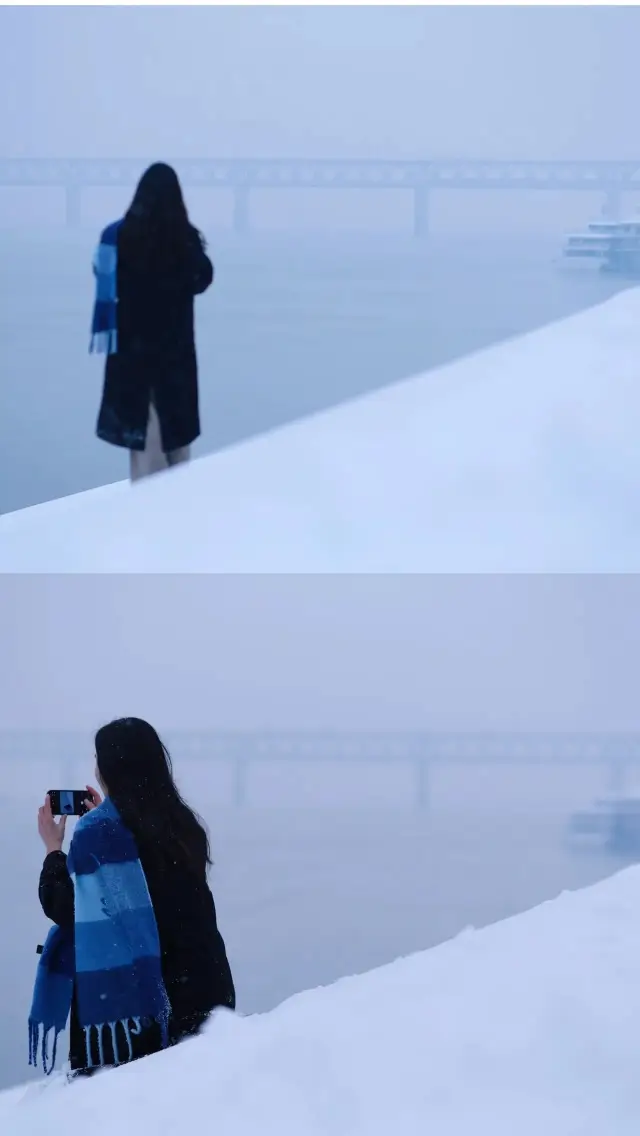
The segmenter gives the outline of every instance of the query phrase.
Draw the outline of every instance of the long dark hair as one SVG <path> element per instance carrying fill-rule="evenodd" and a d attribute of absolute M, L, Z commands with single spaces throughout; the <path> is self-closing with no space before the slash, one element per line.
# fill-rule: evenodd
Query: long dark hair
<path fill-rule="evenodd" d="M 180 796 L 174 781 L 170 756 L 155 729 L 146 721 L 133 717 L 116 720 L 100 728 L 95 737 L 97 769 L 102 783 L 119 812 L 123 821 L 147 856 L 158 861 L 182 864 L 204 874 L 211 862 L 208 834 L 202 821 Z"/>
<path fill-rule="evenodd" d="M 202 235 L 192 224 L 189 218 L 178 176 L 172 167 L 164 163 L 154 163 L 143 173 L 122 223 L 118 238 L 118 248 L 119 256 L 142 267 L 179 268 L 189 257 L 195 247 L 205 248 L 206 244 Z"/>

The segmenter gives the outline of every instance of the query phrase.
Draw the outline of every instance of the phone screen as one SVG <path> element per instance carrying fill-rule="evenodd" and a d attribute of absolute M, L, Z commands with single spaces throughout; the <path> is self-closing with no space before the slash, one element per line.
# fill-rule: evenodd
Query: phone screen
<path fill-rule="evenodd" d="M 48 794 L 51 804 L 52 812 L 54 816 L 60 816 L 64 815 L 73 816 L 83 816 L 87 811 L 85 803 L 87 796 L 87 789 L 80 790 L 50 790 Z"/>

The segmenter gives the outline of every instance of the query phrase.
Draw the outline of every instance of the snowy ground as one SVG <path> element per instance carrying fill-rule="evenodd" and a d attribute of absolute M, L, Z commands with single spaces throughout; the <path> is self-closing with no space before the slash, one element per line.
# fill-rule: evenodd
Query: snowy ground
<path fill-rule="evenodd" d="M 338 777 L 331 804 L 326 775 L 315 779 L 318 790 L 324 781 L 324 808 L 288 787 L 289 801 L 282 786 L 278 808 L 263 790 L 262 805 L 239 811 L 221 805 L 221 793 L 214 793 L 202 770 L 190 769 L 180 782 L 189 799 L 195 801 L 210 826 L 215 860 L 212 884 L 237 983 L 240 1010 L 246 1013 L 263 1012 L 299 991 L 375 967 L 441 942 L 469 926 L 484 926 L 558 895 L 563 889 L 580 887 L 605 877 L 620 865 L 601 848 L 578 850 L 568 844 L 565 825 L 573 808 L 587 805 L 602 786 L 595 771 L 478 770 L 457 769 L 439 776 L 429 813 L 412 808 L 403 778 L 387 770 L 387 806 L 357 803 L 357 788 L 368 777 L 366 768 L 350 774 L 351 792 L 347 794 L 348 770 Z M 2 766 L 5 793 L 0 801 L 0 859 L 14 868 L 3 876 L 2 902 L 11 913 L 11 932 L 0 945 L 2 1020 L 0 1031 L 0 1089 L 26 1079 L 26 1019 L 36 963 L 35 947 L 47 930 L 36 896 L 42 853 L 35 822 L 37 806 L 55 774 L 30 763 L 18 777 Z M 259 769 L 251 797 L 261 800 Z M 5 787 L 11 780 L 22 784 L 8 796 Z"/>
<path fill-rule="evenodd" d="M 396 234 L 256 234 L 240 240 L 202 218 L 217 268 L 215 286 L 196 306 L 203 435 L 194 450 L 200 456 L 237 442 L 587 308 L 619 290 L 622 282 L 594 271 L 575 272 L 558 265 L 561 225 L 547 238 L 499 238 L 480 225 L 481 236 L 418 241 Z M 126 203 L 96 193 L 88 229 L 77 230 L 0 229 L 0 371 L 3 381 L 0 421 L 0 513 L 116 481 L 126 474 L 126 454 L 95 439 L 94 428 L 102 382 L 103 360 L 87 355 L 87 341 L 93 282 L 90 265 L 95 240 L 104 223 Z M 590 208 L 582 198 L 575 204 L 580 211 Z M 293 196 L 306 201 L 308 191 Z M 0 227 L 3 214 L 0 189 Z"/>
<path fill-rule="evenodd" d="M 318 809 L 318 787 L 296 807 L 225 811 L 219 795 L 192 769 L 184 786 L 212 826 L 215 851 L 214 889 L 245 1013 L 273 1010 L 262 1017 L 215 1020 L 206 1038 L 73 1090 L 73 1123 L 112 1133 L 114 1109 L 120 1136 L 147 1128 L 162 1136 L 192 1131 L 234 1136 L 276 1131 L 279 1136 L 461 1135 L 486 1130 L 493 1136 L 599 1136 L 637 1131 L 635 1027 L 639 1009 L 637 871 L 524 917 L 325 990 L 298 993 L 428 947 L 472 924 L 487 924 L 608 874 L 615 865 L 601 853 L 578 855 L 565 845 L 566 813 L 602 788 L 593 770 L 553 771 L 553 786 L 503 767 L 479 783 L 458 768 L 456 783 L 438 782 L 429 814 L 410 809 L 405 773 L 391 772 L 395 795 L 376 788 L 387 808 L 356 807 L 341 785 L 341 808 Z M 635 511 L 638 497 L 636 361 L 640 352 L 640 293 L 633 292 L 565 323 L 308 420 L 135 488 L 117 486 L 0 518 L 0 571 L 301 571 L 373 570 L 634 571 L 640 562 Z M 318 656 L 316 638 L 296 648 L 273 620 L 254 654 L 227 651 L 241 623 L 226 612 L 227 652 L 194 604 L 189 621 L 180 609 L 170 642 L 147 579 L 147 606 L 126 607 L 124 591 L 100 605 L 80 588 L 73 609 L 62 608 L 55 582 L 46 578 L 40 599 L 4 588 L 5 648 L 13 663 L 0 703 L 4 723 L 89 721 L 163 698 L 167 716 L 230 713 L 232 695 L 246 716 L 261 711 L 256 691 L 268 687 L 269 712 L 286 695 L 290 715 L 318 713 L 318 681 L 311 681 L 308 655 Z M 35 891 L 41 852 L 35 833 L 35 808 L 54 771 L 47 760 L 7 764 L 0 803 L 0 853 L 11 932 L 0 944 L 3 1007 L 0 1058 L 4 1085 L 23 1077 L 25 1016 L 43 922 Z M 518 713 L 534 722 L 562 710 L 578 729 L 588 711 L 619 724 L 622 704 L 607 701 L 609 689 L 629 691 L 629 662 L 603 649 L 603 629 L 577 641 L 584 670 L 559 647 L 550 607 L 544 620 L 530 604 L 525 608 L 540 634 L 535 666 L 518 630 L 516 654 L 492 658 L 492 699 L 481 696 L 485 716 L 511 706 L 519 688 L 529 692 Z M 337 638 L 321 665 L 336 673 L 339 702 L 361 718 L 408 710 L 407 681 L 396 642 L 380 636 L 380 612 L 374 633 L 361 634 L 357 648 L 394 672 L 395 707 L 389 685 L 376 688 L 370 670 L 358 692 L 341 679 L 337 659 L 355 658 Z M 469 620 L 462 608 L 453 624 L 446 609 L 444 646 L 435 641 L 440 714 L 447 688 L 461 716 L 479 714 L 470 697 L 489 667 L 476 657 L 462 678 L 460 659 L 469 659 Z M 41 1136 L 57 1100 L 47 1095 L 7 1107 L 10 1136 Z M 266 805 L 269 790 L 291 776 L 291 766 L 276 778 L 255 771 L 250 803 Z M 499 635 L 489 619 L 473 638 L 494 649 Z M 613 638 L 621 611 L 629 644 L 628 603 L 602 623 Z M 146 622 L 151 611 L 165 650 L 155 649 Z M 245 615 L 253 635 L 262 604 L 255 598 Z M 411 712 L 433 713 L 423 690 Z M 110 622 L 124 635 L 125 651 L 106 632 Z M 402 662 L 425 683 L 425 663 Z M 186 649 L 196 617 L 200 649 Z M 289 670 L 273 655 L 284 639 Z M 595 664 L 622 668 L 606 680 Z M 415 637 L 434 648 L 434 634 Z"/>
<path fill-rule="evenodd" d="M 640 482 L 636 424 L 640 411 L 636 364 L 640 354 L 640 289 L 622 293 L 600 307 L 446 367 L 383 390 L 130 488 L 126 482 L 0 517 L 0 570 L 6 572 L 465 572 L 635 572 L 640 566 L 640 530 L 636 522 Z"/>
<path fill-rule="evenodd" d="M 5 1086 L 24 1078 L 25 1024 L 38 944 L 45 928 L 35 893 L 42 852 L 35 828 L 36 810 L 47 788 L 80 786 L 93 777 L 92 729 L 117 714 L 140 713 L 162 729 L 171 750 L 180 787 L 211 825 L 215 854 L 214 887 L 244 1012 L 265 1011 L 294 993 L 426 948 L 470 924 L 485 924 L 604 876 L 617 866 L 599 850 L 573 851 L 564 841 L 568 817 L 608 787 L 606 765 L 529 764 L 439 763 L 429 773 L 429 809 L 417 809 L 416 763 L 391 750 L 387 760 L 352 759 L 350 745 L 333 760 L 293 746 L 287 762 L 257 754 L 246 769 L 246 809 L 234 808 L 233 771 L 238 758 L 247 764 L 242 744 L 214 747 L 211 730 L 363 730 L 493 729 L 638 731 L 636 660 L 640 638 L 639 577 L 527 577 L 330 578 L 330 588 L 310 577 L 230 580 L 220 577 L 112 576 L 4 577 L 0 591 L 5 671 L 0 700 L 0 836 L 3 904 L 10 913 L 10 931 L 0 942 L 0 1070 Z M 29 730 L 25 743 L 14 742 L 12 731 Z"/>
<path fill-rule="evenodd" d="M 71 1087 L 55 1086 L 16 1103 L 14 1093 L 0 1100 L 0 1116 L 11 1136 L 42 1136 L 57 1111 L 73 1117 L 74 1128 L 88 1127 L 95 1136 L 111 1136 L 116 1122 L 119 1136 L 135 1136 L 143 1130 L 166 1136 L 197 1132 L 205 1136 L 255 1136 L 256 1131 L 287 1136 L 425 1136 L 467 1136 L 471 1132 L 489 1132 L 494 1136 L 594 1136 L 637 1136 L 637 1022 L 640 1011 L 640 920 L 638 916 L 639 869 L 633 869 L 589 890 L 566 895 L 536 910 L 367 974 L 297 996 L 267 1015 L 246 1018 L 218 1015 L 204 1036 L 172 1051 Z"/>

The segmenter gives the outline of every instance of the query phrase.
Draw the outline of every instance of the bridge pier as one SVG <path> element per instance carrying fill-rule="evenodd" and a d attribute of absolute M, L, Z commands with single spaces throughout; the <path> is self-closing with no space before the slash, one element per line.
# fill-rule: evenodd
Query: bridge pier
<path fill-rule="evenodd" d="M 66 225 L 69 227 L 79 227 L 81 222 L 81 187 L 78 185 L 67 185 L 65 188 L 65 209 Z"/>
<path fill-rule="evenodd" d="M 606 192 L 603 205 L 602 216 L 610 220 L 618 220 L 621 213 L 621 200 L 622 196 L 621 191 L 617 189 L 613 189 Z"/>
<path fill-rule="evenodd" d="M 235 186 L 233 201 L 233 229 L 236 234 L 245 234 L 249 232 L 250 225 L 249 212 L 249 187 L 245 185 Z"/>
<path fill-rule="evenodd" d="M 417 238 L 426 238 L 429 234 L 429 190 L 427 186 L 416 186 L 413 191 L 413 235 Z"/>

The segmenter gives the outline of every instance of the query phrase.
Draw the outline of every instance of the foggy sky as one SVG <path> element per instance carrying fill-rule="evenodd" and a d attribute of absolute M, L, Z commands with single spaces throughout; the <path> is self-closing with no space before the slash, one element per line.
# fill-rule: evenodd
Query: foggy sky
<path fill-rule="evenodd" d="M 0 9 L 0 155 L 123 156 L 299 155 L 310 154 L 523 157 L 638 157 L 636 121 L 640 13 L 636 7 L 516 8 L 329 8 L 85 7 L 5 7 Z"/>
<path fill-rule="evenodd" d="M 636 577 L 417 577 L 174 577 L 168 576 L 4 577 L 0 589 L 0 624 L 3 629 L 3 682 L 0 692 L 0 728 L 91 730 L 110 717 L 131 714 L 148 717 L 162 728 L 413 728 L 525 730 L 637 730 L 640 726 L 636 663 L 640 641 L 640 579 Z"/>

